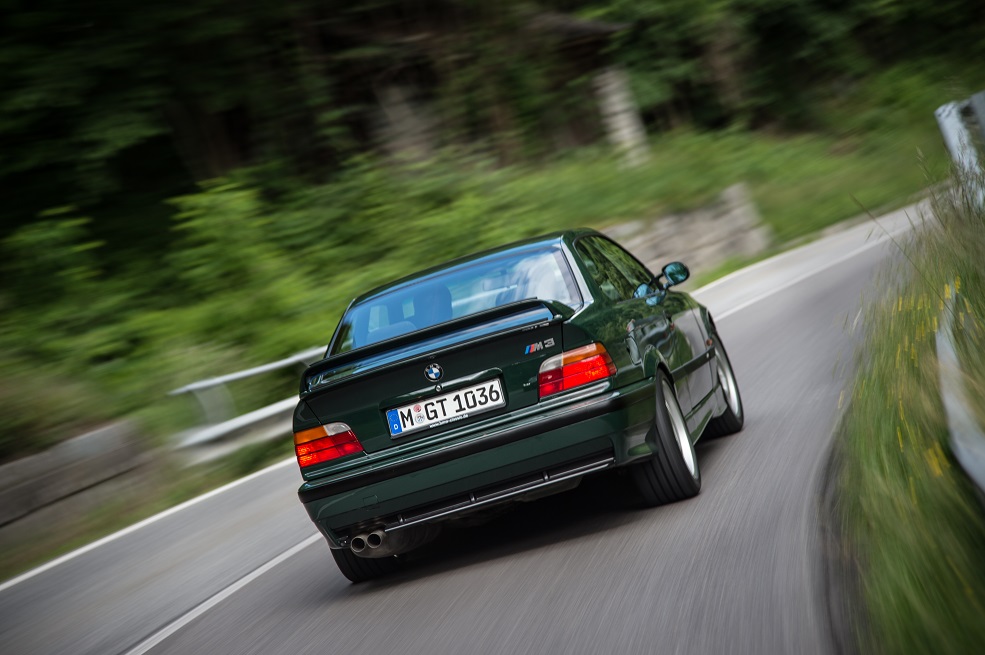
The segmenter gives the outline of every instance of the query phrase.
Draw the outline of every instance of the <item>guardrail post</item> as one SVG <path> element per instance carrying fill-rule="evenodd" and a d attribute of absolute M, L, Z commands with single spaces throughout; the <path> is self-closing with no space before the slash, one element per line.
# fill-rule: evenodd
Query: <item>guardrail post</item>
<path fill-rule="evenodd" d="M 233 403 L 231 395 L 224 383 L 211 387 L 195 389 L 191 392 L 199 405 L 203 414 L 205 425 L 214 425 L 222 422 L 232 417 Z"/>
<path fill-rule="evenodd" d="M 985 90 L 973 95 L 969 98 L 969 104 L 978 128 L 980 137 L 985 139 Z"/>
<path fill-rule="evenodd" d="M 290 367 L 305 368 L 307 364 L 323 359 L 327 347 L 319 346 L 293 355 L 284 359 L 233 373 L 194 382 L 169 392 L 172 396 L 192 393 L 204 413 L 205 424 L 173 436 L 173 442 L 176 449 L 196 452 L 187 459 L 189 463 L 203 462 L 229 453 L 246 444 L 290 434 L 292 412 L 297 402 L 296 395 L 238 416 L 233 416 L 233 402 L 227 383 Z"/>

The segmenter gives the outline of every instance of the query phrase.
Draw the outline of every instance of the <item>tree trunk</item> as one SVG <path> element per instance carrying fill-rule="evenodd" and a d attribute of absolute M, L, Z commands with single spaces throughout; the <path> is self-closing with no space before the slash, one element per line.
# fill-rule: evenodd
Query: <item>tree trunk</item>
<path fill-rule="evenodd" d="M 727 15 L 712 32 L 706 44 L 704 59 L 709 69 L 714 87 L 720 103 L 732 120 L 743 117 L 746 109 L 745 74 L 746 69 L 741 27 L 732 16 Z"/>
<path fill-rule="evenodd" d="M 646 162 L 649 157 L 645 130 L 629 85 L 628 75 L 622 69 L 615 67 L 605 68 L 595 76 L 595 87 L 603 120 L 610 142 L 624 154 L 625 160 L 629 166 L 636 166 Z"/>

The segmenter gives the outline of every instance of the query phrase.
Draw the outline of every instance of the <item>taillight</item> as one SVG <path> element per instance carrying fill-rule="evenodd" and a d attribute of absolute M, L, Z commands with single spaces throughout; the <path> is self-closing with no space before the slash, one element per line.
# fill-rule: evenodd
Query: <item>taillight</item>
<path fill-rule="evenodd" d="M 336 422 L 301 431 L 294 434 L 295 449 L 298 462 L 301 468 L 328 461 L 363 451 L 362 447 L 351 428 L 347 424 Z"/>
<path fill-rule="evenodd" d="M 594 343 L 549 358 L 542 363 L 538 375 L 539 395 L 542 398 L 563 391 L 601 380 L 615 375 L 616 367 L 602 344 Z"/>

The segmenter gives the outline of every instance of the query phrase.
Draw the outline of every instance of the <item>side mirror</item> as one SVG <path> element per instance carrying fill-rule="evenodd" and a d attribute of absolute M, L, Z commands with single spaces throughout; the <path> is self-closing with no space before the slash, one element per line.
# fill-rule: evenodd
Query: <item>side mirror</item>
<path fill-rule="evenodd" d="M 664 286 L 665 289 L 682 283 L 688 279 L 690 275 L 689 269 L 682 262 L 672 262 L 663 267 L 662 272 L 662 276 L 666 278 L 667 282 Z"/>

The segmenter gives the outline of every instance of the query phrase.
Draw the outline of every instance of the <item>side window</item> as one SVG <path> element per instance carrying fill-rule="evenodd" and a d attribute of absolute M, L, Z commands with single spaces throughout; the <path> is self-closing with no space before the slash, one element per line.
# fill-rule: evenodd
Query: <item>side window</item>
<path fill-rule="evenodd" d="M 632 289 L 628 297 L 632 297 L 633 293 L 642 285 L 648 284 L 652 279 L 651 273 L 630 254 L 624 249 L 615 243 L 606 239 L 594 238 L 599 250 L 603 253 L 629 282 Z"/>
<path fill-rule="evenodd" d="M 587 237 L 576 242 L 575 247 L 585 263 L 590 274 L 606 296 L 615 301 L 631 298 L 638 284 L 635 284 L 621 272 L 614 262 L 601 251 L 600 246 L 607 242 L 596 237 Z"/>

